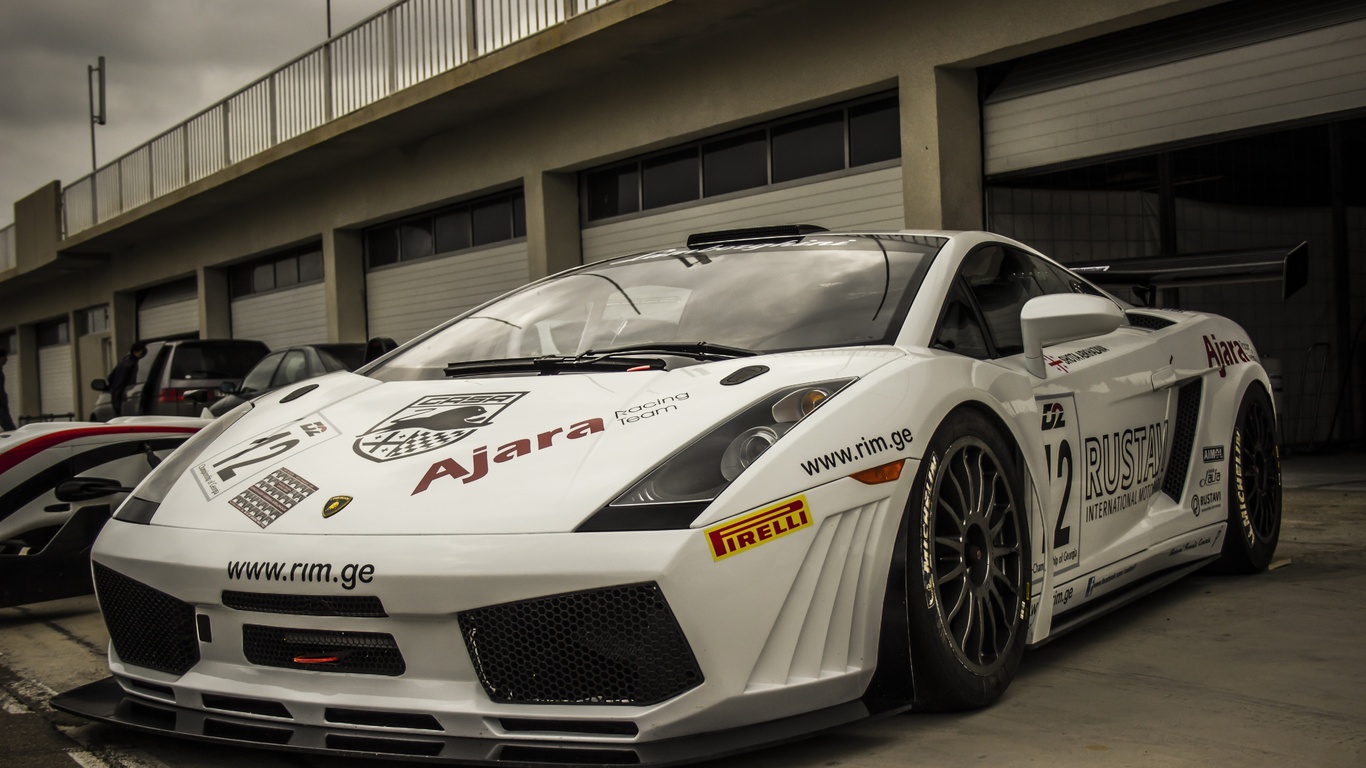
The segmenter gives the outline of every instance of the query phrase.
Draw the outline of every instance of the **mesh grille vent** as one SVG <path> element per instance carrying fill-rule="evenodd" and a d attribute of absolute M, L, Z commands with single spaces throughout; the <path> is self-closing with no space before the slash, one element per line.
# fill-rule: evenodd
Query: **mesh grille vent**
<path fill-rule="evenodd" d="M 609 704 L 646 705 L 666 700 L 702 683 L 703 675 L 658 585 L 642 583 L 565 594 L 486 607 L 459 614 L 459 620 L 467 648 L 486 692 L 494 701 L 512 703 Z"/>
<path fill-rule="evenodd" d="M 199 649 L 195 629 L 195 614 L 193 606 L 125 576 L 98 563 L 93 564 L 98 601 L 110 633 L 111 640 L 119 656 L 125 663 L 177 675 L 185 673 L 199 661 Z"/>
<path fill-rule="evenodd" d="M 1130 312 L 1126 314 L 1129 322 L 1133 326 L 1153 330 L 1159 330 L 1176 324 L 1174 322 L 1165 318 L 1134 312 Z"/>
<path fill-rule="evenodd" d="M 380 598 L 373 596 L 351 596 L 297 595 L 243 592 L 226 590 L 221 594 L 224 605 L 235 610 L 310 616 L 373 617 L 381 618 L 387 617 Z"/>
<path fill-rule="evenodd" d="M 1180 501 L 1189 470 L 1191 456 L 1198 423 L 1202 388 L 1202 381 L 1198 379 L 1179 387 L 1176 421 L 1172 434 L 1172 447 L 1166 476 L 1162 486 L 1162 491 L 1174 500 Z"/>

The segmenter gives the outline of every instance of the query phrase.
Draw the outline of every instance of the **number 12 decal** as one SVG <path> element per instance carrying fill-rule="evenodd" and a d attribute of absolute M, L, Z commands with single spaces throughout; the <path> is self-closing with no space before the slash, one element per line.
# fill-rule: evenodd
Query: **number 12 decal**
<path fill-rule="evenodd" d="M 1049 495 L 1055 504 L 1045 510 L 1045 518 L 1049 531 L 1051 544 L 1044 544 L 1042 554 L 1051 559 L 1054 573 L 1065 572 L 1080 565 L 1080 531 L 1077 527 L 1080 513 L 1080 503 L 1074 488 L 1077 480 L 1075 450 L 1079 437 L 1079 421 L 1072 394 L 1038 399 Z"/>
<path fill-rule="evenodd" d="M 206 499 L 211 500 L 243 480 L 276 465 L 286 456 L 293 456 L 336 435 L 337 429 L 319 414 L 315 413 L 301 420 L 281 426 L 241 443 L 234 445 L 195 467 L 192 472 Z"/>

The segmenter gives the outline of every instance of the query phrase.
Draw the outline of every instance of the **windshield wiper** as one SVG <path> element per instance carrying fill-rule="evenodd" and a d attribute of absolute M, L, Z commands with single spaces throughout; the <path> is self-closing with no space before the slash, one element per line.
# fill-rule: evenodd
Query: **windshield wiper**
<path fill-rule="evenodd" d="M 700 360 L 721 360 L 758 355 L 755 351 L 703 342 L 648 342 L 600 350 L 588 350 L 578 357 L 596 356 L 600 357 L 631 353 L 662 354 L 680 356 Z"/>
<path fill-rule="evenodd" d="M 577 356 L 548 356 L 457 362 L 449 363 L 444 370 L 446 377 L 450 378 L 468 376 L 491 375 L 506 373 L 535 373 L 539 375 L 553 375 L 567 371 L 625 371 L 635 369 L 663 369 L 666 364 L 662 359 L 647 357 L 622 357 L 614 355 L 586 354 Z"/>

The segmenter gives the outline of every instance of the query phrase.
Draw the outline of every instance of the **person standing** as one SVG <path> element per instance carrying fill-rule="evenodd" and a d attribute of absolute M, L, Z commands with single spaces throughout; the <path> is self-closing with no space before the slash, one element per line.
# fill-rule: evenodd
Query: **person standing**
<path fill-rule="evenodd" d="M 122 415 L 122 407 L 127 391 L 132 384 L 136 382 L 139 360 L 146 355 L 146 345 L 141 342 L 134 342 L 131 346 L 128 354 L 124 356 L 111 372 L 108 378 L 108 391 L 111 397 L 111 403 L 115 416 Z"/>
<path fill-rule="evenodd" d="M 12 431 L 17 428 L 11 415 L 9 408 L 4 369 L 8 356 L 8 349 L 0 349 L 0 432 Z"/>

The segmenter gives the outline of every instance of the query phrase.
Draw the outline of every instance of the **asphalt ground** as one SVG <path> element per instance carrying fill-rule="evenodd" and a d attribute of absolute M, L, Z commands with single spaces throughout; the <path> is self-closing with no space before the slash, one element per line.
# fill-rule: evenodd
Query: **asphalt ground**
<path fill-rule="evenodd" d="M 1276 560 L 1269 571 L 1249 578 L 1196 574 L 1027 654 L 1014 683 L 998 703 L 979 712 L 951 715 L 908 714 L 853 724 L 804 740 L 708 764 L 717 768 L 819 766 L 1239 766 L 1243 767 L 1366 766 L 1366 463 L 1366 456 L 1287 459 L 1284 522 Z M 365 768 L 396 763 L 297 755 L 211 746 L 91 724 L 48 707 L 53 694 L 105 676 L 104 649 L 108 637 L 91 596 L 0 610 L 0 766 L 12 768 L 148 768 L 253 766 L 259 768 Z"/>

